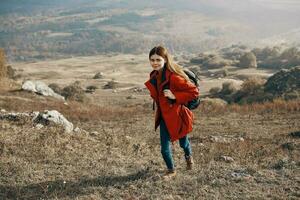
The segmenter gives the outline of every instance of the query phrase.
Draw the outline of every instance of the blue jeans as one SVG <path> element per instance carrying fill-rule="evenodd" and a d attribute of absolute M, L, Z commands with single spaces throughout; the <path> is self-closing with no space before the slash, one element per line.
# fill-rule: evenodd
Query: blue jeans
<path fill-rule="evenodd" d="M 175 169 L 174 164 L 172 156 L 172 151 L 170 145 L 171 143 L 169 133 L 167 129 L 166 125 L 163 119 L 162 119 L 160 123 L 160 133 L 161 149 L 161 153 L 164 160 L 166 164 L 168 169 Z M 184 150 L 185 156 L 185 158 L 191 156 L 192 152 L 190 143 L 187 135 L 184 137 L 179 139 L 180 147 Z"/>

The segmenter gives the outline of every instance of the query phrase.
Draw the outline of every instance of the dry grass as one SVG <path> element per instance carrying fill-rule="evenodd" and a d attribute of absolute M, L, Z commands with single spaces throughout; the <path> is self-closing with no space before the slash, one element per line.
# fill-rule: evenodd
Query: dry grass
<path fill-rule="evenodd" d="M 207 115 L 208 114 L 212 114 L 217 115 L 227 113 L 233 113 L 231 112 L 243 114 L 256 113 L 268 113 L 289 112 L 299 112 L 300 110 L 300 100 L 294 100 L 286 101 L 282 99 L 276 99 L 272 102 L 256 103 L 243 105 L 233 104 L 225 106 L 215 105 L 213 105 L 209 107 L 205 107 L 200 105 L 199 109 L 195 112 L 199 112 Z"/>
<path fill-rule="evenodd" d="M 294 101 L 286 102 L 277 99 L 274 103 L 266 103 L 261 105 L 237 106 L 231 106 L 206 110 L 202 108 L 195 111 L 194 132 L 190 134 L 194 157 L 196 164 L 194 170 L 186 171 L 182 152 L 178 144 L 173 145 L 173 152 L 178 174 L 172 181 L 165 181 L 159 177 L 165 168 L 160 152 L 159 134 L 154 132 L 154 117 L 150 107 L 146 110 L 139 107 L 122 108 L 118 107 L 107 108 L 70 102 L 68 106 L 56 100 L 21 92 L 17 92 L 12 95 L 2 94 L 0 101 L 0 107 L 7 110 L 24 111 L 33 110 L 55 109 L 61 112 L 69 119 L 88 132 L 84 133 L 65 134 L 62 129 L 54 127 L 39 130 L 33 127 L 31 122 L 22 121 L 16 122 L 0 121 L 0 199 L 287 199 L 296 199 L 300 197 L 299 189 L 300 145 L 299 138 L 290 137 L 289 132 L 300 130 L 300 121 L 299 102 Z M 232 156 L 235 162 L 229 163 L 222 161 L 219 156 Z M 217 137 L 224 138 L 223 142 L 212 141 L 210 137 Z"/>
<path fill-rule="evenodd" d="M 0 80 L 3 78 L 7 77 L 7 72 L 8 74 L 6 63 L 6 59 L 4 49 L 1 49 L 0 47 Z"/>
<path fill-rule="evenodd" d="M 93 104 L 81 103 L 74 101 L 67 101 L 66 103 L 62 101 L 57 101 L 56 99 L 49 97 L 44 97 L 33 93 L 29 93 L 25 91 L 14 91 L 4 95 L 0 97 L 0 108 L 7 110 L 7 111 L 20 112 L 42 111 L 47 110 L 56 110 L 60 112 L 68 118 L 69 120 L 77 122 L 95 121 L 102 120 L 106 121 L 111 120 L 118 120 L 123 118 L 129 114 L 130 115 L 136 113 L 136 109 L 134 107 L 126 108 L 111 107 L 101 106 Z"/>

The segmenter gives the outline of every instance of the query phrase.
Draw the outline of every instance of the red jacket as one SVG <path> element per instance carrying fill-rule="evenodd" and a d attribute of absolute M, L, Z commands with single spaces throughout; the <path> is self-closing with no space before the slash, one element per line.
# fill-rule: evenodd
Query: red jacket
<path fill-rule="evenodd" d="M 155 131 L 160 123 L 161 117 L 163 117 L 167 127 L 172 142 L 178 139 L 183 137 L 192 131 L 193 125 L 192 126 L 194 117 L 192 112 L 188 108 L 184 106 L 187 102 L 197 97 L 199 93 L 198 88 L 193 84 L 187 81 L 182 77 L 172 72 L 165 68 L 165 78 L 157 89 L 156 82 L 158 71 L 152 71 L 150 75 L 150 79 L 145 83 L 146 87 L 149 89 L 151 97 L 153 98 L 157 105 L 157 109 L 155 119 Z M 169 88 L 176 98 L 175 103 L 171 104 L 169 100 L 165 97 L 163 93 L 163 89 L 166 84 L 169 84 Z"/>

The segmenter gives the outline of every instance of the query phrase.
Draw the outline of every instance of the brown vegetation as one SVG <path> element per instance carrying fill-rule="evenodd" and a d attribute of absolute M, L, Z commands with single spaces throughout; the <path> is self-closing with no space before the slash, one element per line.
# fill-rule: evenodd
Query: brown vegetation
<path fill-rule="evenodd" d="M 0 79 L 7 77 L 7 70 L 6 61 L 4 49 L 0 49 Z"/>
<path fill-rule="evenodd" d="M 165 199 L 172 198 L 183 199 L 194 198 L 213 199 L 217 198 L 232 199 L 237 197 L 243 199 L 251 198 L 256 199 L 283 199 L 287 196 L 296 199 L 300 196 L 296 184 L 299 166 L 299 139 L 289 135 L 300 129 L 299 119 L 300 101 L 287 101 L 277 100 L 272 103 L 256 104 L 245 106 L 232 105 L 208 110 L 203 106 L 195 111 L 194 132 L 190 134 L 194 158 L 196 165 L 192 171 L 186 171 L 183 154 L 178 144 L 174 144 L 173 153 L 178 173 L 172 181 L 164 181 L 160 176 L 166 168 L 160 155 L 159 134 L 154 132 L 153 115 L 150 108 L 148 110 L 137 108 L 123 109 L 108 108 L 71 102 L 67 105 L 50 99 L 44 100 L 32 98 L 26 102 L 13 96 L 7 97 L 6 101 L 2 101 L 3 95 L 0 100 L 0 107 L 9 110 L 54 109 L 58 110 L 74 123 L 86 132 L 70 134 L 65 134 L 62 129 L 54 127 L 40 130 L 32 127 L 31 122 L 13 122 L 1 121 L 0 144 L 0 198 L 5 199 L 133 199 L 141 198 L 150 199 Z M 222 162 L 220 156 L 229 156 L 233 158 L 233 163 Z M 220 138 L 220 141 L 211 139 L 215 137 Z M 264 188 L 269 187 L 268 193 Z"/>

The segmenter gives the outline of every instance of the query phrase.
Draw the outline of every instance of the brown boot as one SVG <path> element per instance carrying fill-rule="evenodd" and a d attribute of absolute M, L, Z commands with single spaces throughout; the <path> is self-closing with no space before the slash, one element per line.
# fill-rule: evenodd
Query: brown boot
<path fill-rule="evenodd" d="M 192 156 L 189 156 L 185 157 L 187 165 L 187 170 L 192 170 L 194 164 L 193 157 Z"/>
<path fill-rule="evenodd" d="M 166 173 L 161 177 L 164 179 L 169 179 L 175 176 L 176 176 L 176 173 L 175 169 L 168 169 Z"/>

